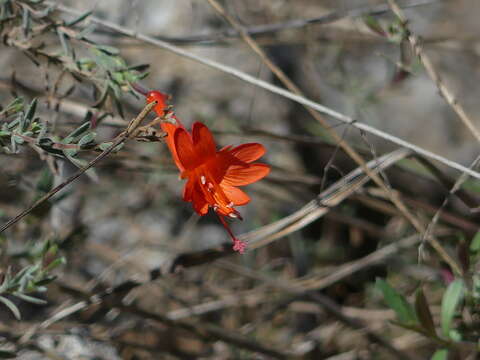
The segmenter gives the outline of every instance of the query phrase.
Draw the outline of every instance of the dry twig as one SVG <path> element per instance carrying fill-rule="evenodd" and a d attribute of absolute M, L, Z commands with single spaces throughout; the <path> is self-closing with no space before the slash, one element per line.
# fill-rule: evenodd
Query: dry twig
<path fill-rule="evenodd" d="M 237 69 L 195 54 L 191 52 L 144 34 L 139 33 L 136 31 L 96 17 L 92 16 L 88 19 L 92 22 L 127 36 L 164 49 L 181 56 L 195 61 L 233 76 L 247 82 L 306 106 L 326 115 L 374 135 L 393 143 L 411 150 L 419 154 L 437 161 L 456 170 L 467 173 L 473 177 L 480 179 L 480 173 L 472 170 L 465 166 L 392 135 L 360 122 L 352 118 L 304 97 L 295 94 L 289 91 L 252 76 Z M 78 16 L 83 13 L 62 5 L 55 4 L 60 11 Z"/>
<path fill-rule="evenodd" d="M 367 175 L 382 189 L 388 194 L 389 198 L 402 214 L 413 226 L 419 233 L 425 234 L 425 227 L 404 204 L 396 192 L 392 191 L 377 174 L 371 172 L 360 155 L 334 131 L 329 128 L 327 122 L 317 113 L 307 107 L 308 112 L 325 128 L 339 146 L 358 164 L 362 167 Z M 219 4 L 217 0 L 207 0 L 213 8 L 225 18 L 240 34 L 243 39 L 280 80 L 283 84 L 295 94 L 304 98 L 302 91 L 289 79 L 283 71 L 270 60 L 266 54 L 251 37 L 240 23 L 227 14 L 224 8 Z M 426 237 L 430 244 L 444 261 L 449 264 L 453 271 L 459 274 L 463 274 L 463 270 L 444 248 L 436 238 L 427 234 Z"/>
<path fill-rule="evenodd" d="M 0 228 L 0 233 L 1 233 L 19 221 L 33 210 L 46 201 L 77 179 L 89 169 L 93 167 L 112 152 L 116 147 L 132 136 L 132 135 L 154 106 L 156 105 L 156 101 L 154 101 L 147 105 L 138 116 L 129 123 L 125 131 L 118 135 L 111 145 L 86 165 L 80 169 L 67 179 L 36 201 L 30 206 L 8 221 Z"/>

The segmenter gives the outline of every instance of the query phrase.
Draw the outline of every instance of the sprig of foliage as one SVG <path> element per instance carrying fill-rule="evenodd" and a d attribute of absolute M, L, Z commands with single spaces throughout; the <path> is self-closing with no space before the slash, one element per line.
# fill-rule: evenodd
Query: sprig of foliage
<path fill-rule="evenodd" d="M 51 273 L 54 269 L 65 263 L 65 258 L 58 255 L 58 247 L 50 241 L 47 241 L 39 247 L 34 246 L 25 253 L 20 256 L 29 259 L 30 264 L 24 267 L 19 271 L 15 273 L 9 268 L 3 270 L 2 276 L 3 278 L 0 285 L 0 302 L 4 304 L 12 313 L 17 319 L 21 319 L 20 311 L 15 303 L 11 301 L 9 297 L 14 297 L 30 303 L 39 304 L 45 304 L 44 300 L 39 298 L 31 294 L 41 293 L 47 290 L 46 286 L 56 278 Z"/>
<path fill-rule="evenodd" d="M 90 112 L 88 112 L 82 124 L 65 137 L 52 134 L 46 121 L 42 121 L 39 117 L 35 116 L 37 105 L 37 100 L 33 99 L 27 106 L 23 98 L 16 98 L 10 103 L 0 112 L 0 116 L 6 117 L 0 128 L 0 152 L 8 154 L 19 154 L 21 145 L 27 145 L 38 148 L 54 156 L 66 159 L 78 167 L 84 166 L 87 162 L 78 157 L 79 153 L 86 151 L 102 151 L 109 146 L 112 142 L 104 142 L 98 143 L 95 141 L 97 135 L 93 128 L 94 124 L 102 120 L 107 114 L 97 118 Z M 122 147 L 120 146 L 114 151 L 117 151 Z"/>
<path fill-rule="evenodd" d="M 429 305 L 424 293 L 422 286 L 418 288 L 416 294 L 415 301 L 413 305 L 407 301 L 406 297 L 400 293 L 383 280 L 377 279 L 376 286 L 381 292 L 386 303 L 391 309 L 395 311 L 397 318 L 393 323 L 406 329 L 414 331 L 429 338 L 438 344 L 440 348 L 433 356 L 432 359 L 442 359 L 447 357 L 449 349 L 455 349 L 457 345 L 465 343 L 460 329 L 464 326 L 461 321 L 456 323 L 453 321 L 457 318 L 462 319 L 459 315 L 461 312 L 462 302 L 468 291 L 462 279 L 457 279 L 450 283 L 444 293 L 442 299 L 440 319 L 441 331 L 441 335 L 437 332 Z"/>
<path fill-rule="evenodd" d="M 94 85 L 96 97 L 94 101 L 94 107 L 102 107 L 109 98 L 115 104 L 119 113 L 123 116 L 123 112 L 120 100 L 123 92 L 135 94 L 130 84 L 137 82 L 147 76 L 148 64 L 143 64 L 131 66 L 120 56 L 120 52 L 117 48 L 96 43 L 89 36 L 93 29 L 92 25 L 81 26 L 92 12 L 87 12 L 76 18 L 69 21 L 56 18 L 53 5 L 48 5 L 42 0 L 5 0 L 0 3 L 0 35 L 6 45 L 19 49 L 37 65 L 45 60 L 50 64 L 55 64 L 68 73 L 77 81 L 87 81 Z M 43 38 L 52 34 L 57 38 L 58 42 L 52 46 L 46 46 Z"/>

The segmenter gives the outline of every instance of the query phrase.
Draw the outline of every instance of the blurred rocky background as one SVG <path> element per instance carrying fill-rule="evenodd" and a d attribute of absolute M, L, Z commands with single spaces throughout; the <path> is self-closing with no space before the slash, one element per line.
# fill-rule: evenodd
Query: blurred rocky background
<path fill-rule="evenodd" d="M 433 252 L 419 265 L 416 245 L 324 285 L 322 280 L 378 249 L 412 234 L 412 230 L 396 209 L 375 192 L 376 188 L 369 184 L 319 220 L 243 256 L 228 254 L 228 236 L 213 214 L 200 218 L 181 200 L 183 184 L 163 142 L 130 142 L 2 235 L 2 275 L 30 265 L 32 249 L 48 240 L 67 261 L 53 271 L 57 278 L 38 297 L 46 302 L 36 304 L 8 295 L 23 315 L 18 322 L 7 308 L 0 313 L 3 348 L 21 359 L 258 359 L 281 358 L 326 359 L 429 359 L 437 347 L 435 341 L 389 324 L 395 313 L 387 309 L 374 285 L 376 277 L 387 277 L 410 296 L 419 282 L 426 284 L 434 319 L 437 325 L 446 268 Z M 327 0 L 225 0 L 220 2 L 231 16 L 249 30 L 269 24 L 284 24 L 276 30 L 252 35 L 270 58 L 314 101 L 466 166 L 478 155 L 478 142 L 445 101 L 406 41 L 396 37 L 402 29 L 394 14 L 378 6 L 389 7 L 385 1 Z M 245 189 L 253 201 L 240 209 L 245 221 L 231 223 L 235 233 L 244 234 L 288 216 L 357 166 L 300 105 L 217 70 L 94 23 L 89 16 L 71 28 L 85 32 L 91 42 L 115 48 L 128 65 L 150 64 L 147 77 L 138 81 L 145 87 L 170 94 L 172 107 L 186 125 L 201 120 L 214 131 L 219 146 L 259 141 L 269 150 L 263 160 L 273 167 L 270 177 Z M 7 30 L 15 25 L 22 29 L 22 21 L 12 24 L 6 16 L 0 23 L 5 42 L 0 47 L 0 103 L 3 108 L 17 96 L 38 100 L 37 114 L 47 122 L 53 139 L 62 139 L 85 122 L 88 110 L 97 116 L 108 114 L 95 128 L 97 143 L 110 141 L 144 107 L 144 99 L 121 87 L 121 110 L 111 98 L 99 105 L 97 84 L 71 70 L 77 60 L 92 57 L 88 44 L 70 39 L 76 58 L 68 57 L 57 31 L 31 40 L 39 49 L 62 55 L 58 58 L 31 53 Z M 2 3 L 35 15 L 35 9 L 52 5 L 51 19 L 68 22 L 76 17 L 54 8 L 55 3 L 154 37 L 280 86 L 278 79 L 206 0 L 154 0 L 8 1 Z M 480 5 L 477 0 L 429 1 L 398 1 L 408 19 L 408 28 L 420 38 L 423 47 L 441 76 L 478 128 L 477 86 L 479 78 L 478 20 Z M 55 156 L 35 146 L 22 146 L 17 153 L 0 152 L 0 216 L 3 224 L 99 153 L 79 153 L 77 162 L 63 155 Z M 388 181 L 426 225 L 449 191 L 428 171 L 413 160 L 387 173 Z M 456 199 L 449 204 L 439 226 L 448 251 L 456 254 L 459 236 L 469 240 L 478 229 L 478 216 Z M 329 124 L 368 160 L 399 147 L 327 117 Z M 339 15 L 332 21 L 316 21 L 291 28 L 292 20 L 320 19 L 329 14 Z M 472 201 L 477 201 L 478 183 L 471 180 L 465 190 Z M 436 163 L 443 175 L 453 181 L 461 174 Z M 335 312 L 311 294 L 328 298 L 335 306 Z M 124 286 L 110 295 L 104 291 L 120 284 Z M 302 292 L 287 290 L 292 286 L 304 286 Z M 102 302 L 89 296 L 102 293 Z M 342 320 L 342 313 L 358 325 Z M 99 54 L 93 61 L 104 61 Z"/>

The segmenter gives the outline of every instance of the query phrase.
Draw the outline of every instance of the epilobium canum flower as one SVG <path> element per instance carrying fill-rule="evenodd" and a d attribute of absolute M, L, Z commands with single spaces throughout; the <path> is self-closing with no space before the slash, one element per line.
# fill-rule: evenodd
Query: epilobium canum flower
<path fill-rule="evenodd" d="M 192 131 L 188 132 L 176 117 L 171 116 L 175 123 L 165 121 L 161 123 L 161 128 L 167 133 L 166 143 L 180 172 L 180 177 L 187 180 L 183 193 L 183 200 L 192 203 L 194 210 L 200 215 L 206 215 L 210 207 L 214 210 L 232 238 L 234 244 L 233 249 L 242 253 L 245 249 L 245 243 L 235 237 L 225 221 L 225 217 L 242 219 L 235 207 L 250 203 L 250 197 L 238 187 L 243 186 L 256 182 L 266 176 L 271 169 L 268 165 L 254 162 L 266 153 L 263 145 L 256 143 L 243 144 L 235 147 L 227 146 L 218 151 L 213 137 L 207 126 L 199 122 L 195 122 L 192 127 Z M 160 117 L 165 114 L 166 100 L 165 95 L 157 91 L 152 91 L 147 94 L 147 102 L 158 101 L 154 109 Z"/>

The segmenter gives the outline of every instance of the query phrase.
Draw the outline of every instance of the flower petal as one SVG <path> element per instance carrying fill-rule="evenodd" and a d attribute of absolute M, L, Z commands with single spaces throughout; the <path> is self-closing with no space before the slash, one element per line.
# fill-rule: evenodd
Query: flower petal
<path fill-rule="evenodd" d="M 192 204 L 194 208 L 194 209 L 198 214 L 202 216 L 206 214 L 207 214 L 209 205 L 201 189 L 198 188 L 198 186 L 194 186 L 196 187 L 193 187 L 192 196 Z"/>
<path fill-rule="evenodd" d="M 192 140 L 190 136 L 185 129 L 181 128 L 177 128 L 174 133 L 173 139 L 174 143 L 174 148 L 178 157 L 179 164 L 185 168 L 186 170 L 190 170 L 196 167 L 198 163 L 198 158 L 195 153 Z"/>
<path fill-rule="evenodd" d="M 253 162 L 261 157 L 265 154 L 266 150 L 264 146 L 258 143 L 247 143 L 238 146 L 230 150 L 230 153 L 238 159 L 244 162 L 249 163 Z"/>
<path fill-rule="evenodd" d="M 234 205 L 239 206 L 244 205 L 250 202 L 250 198 L 246 193 L 239 189 L 233 186 L 225 185 L 221 185 L 223 191 L 226 196 Z"/>
<path fill-rule="evenodd" d="M 174 143 L 174 136 L 175 130 L 179 127 L 169 122 L 162 122 L 160 125 L 162 130 L 167 133 L 167 135 L 165 139 L 165 141 L 169 149 L 173 159 L 175 163 L 181 172 L 184 170 L 184 169 L 180 162 L 179 163 L 178 155 L 175 148 Z"/>
<path fill-rule="evenodd" d="M 240 186 L 247 185 L 255 182 L 259 180 L 268 175 L 270 171 L 270 167 L 268 165 L 259 163 L 249 164 L 248 167 L 233 166 L 228 169 L 222 180 L 221 185 Z"/>
<path fill-rule="evenodd" d="M 196 153 L 198 157 L 204 159 L 209 158 L 215 156 L 216 151 L 216 147 L 213 136 L 207 126 L 199 122 L 194 122 L 192 130 L 192 135 L 194 147 Z"/>
<path fill-rule="evenodd" d="M 193 181 L 189 179 L 185 185 L 183 191 L 183 200 L 187 202 L 188 202 L 192 201 L 192 197 L 194 189 L 194 183 Z"/>

